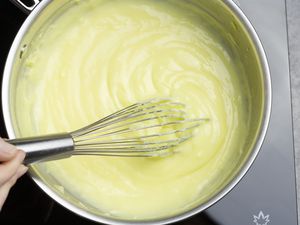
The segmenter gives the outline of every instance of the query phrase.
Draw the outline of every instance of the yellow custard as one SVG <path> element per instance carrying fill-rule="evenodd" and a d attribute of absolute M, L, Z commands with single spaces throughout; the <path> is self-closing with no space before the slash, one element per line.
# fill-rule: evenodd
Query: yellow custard
<path fill-rule="evenodd" d="M 156 1 L 152 0 L 80 0 L 50 23 L 28 47 L 22 66 L 23 70 L 18 81 L 15 104 L 20 107 L 15 114 L 20 136 L 28 136 L 71 131 L 77 129 L 133 103 L 156 97 L 167 97 L 186 104 L 186 110 L 191 117 L 211 119 L 208 123 L 203 124 L 192 139 L 178 147 L 175 154 L 167 157 L 145 158 L 125 158 L 78 156 L 67 159 L 44 163 L 33 167 L 38 170 L 53 177 L 65 192 L 71 193 L 86 207 L 92 207 L 102 212 L 124 219 L 148 219 L 168 216 L 183 211 L 193 204 L 206 201 L 230 174 L 236 165 L 246 138 L 249 127 L 249 116 L 246 109 L 251 107 L 249 101 L 243 101 L 251 96 L 245 84 L 243 72 L 238 69 L 239 62 L 238 58 L 232 59 L 234 51 L 230 48 L 230 44 L 213 25 L 213 19 L 207 20 L 205 13 L 181 0 Z"/>

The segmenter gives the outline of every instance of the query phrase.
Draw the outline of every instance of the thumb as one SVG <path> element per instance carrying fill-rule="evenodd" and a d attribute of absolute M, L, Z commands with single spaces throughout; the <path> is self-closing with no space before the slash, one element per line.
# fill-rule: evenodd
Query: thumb
<path fill-rule="evenodd" d="M 13 145 L 12 145 L 5 141 L 1 138 L 0 139 L 0 162 L 8 161 L 12 159 L 17 153 L 18 152 L 17 148 Z"/>

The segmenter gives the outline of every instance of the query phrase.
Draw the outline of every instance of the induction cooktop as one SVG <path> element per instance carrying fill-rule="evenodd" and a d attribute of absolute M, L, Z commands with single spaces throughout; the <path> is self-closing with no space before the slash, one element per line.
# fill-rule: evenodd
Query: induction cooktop
<path fill-rule="evenodd" d="M 235 188 L 221 200 L 203 212 L 183 221 L 176 223 L 178 225 L 278 225 L 297 225 L 296 183 L 293 138 L 290 83 L 286 15 L 286 5 L 285 0 L 235 0 L 251 22 L 259 35 L 266 52 L 270 67 L 272 84 L 272 110 L 270 122 L 267 134 L 259 155 L 248 172 Z M 0 224 L 6 225 L 15 224 L 42 224 L 49 225 L 60 224 L 85 225 L 100 224 L 80 217 L 61 206 L 49 197 L 27 176 L 23 176 L 12 189 L 0 215 Z M 26 15 L 7 0 L 0 0 L 0 70 L 2 74 L 7 55 L 12 42 Z M 2 115 L 0 121 L 0 134 L 3 138 L 7 136 Z"/>

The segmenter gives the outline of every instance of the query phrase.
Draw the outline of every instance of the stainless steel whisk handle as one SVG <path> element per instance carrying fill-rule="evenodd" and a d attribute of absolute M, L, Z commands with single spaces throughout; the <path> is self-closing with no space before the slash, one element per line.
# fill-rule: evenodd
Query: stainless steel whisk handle
<path fill-rule="evenodd" d="M 40 161 L 45 161 L 49 160 L 66 158 L 71 156 L 74 149 L 74 141 L 69 133 L 61 133 L 63 134 L 48 135 L 29 138 L 10 139 L 8 142 L 14 145 L 18 148 L 26 152 L 26 156 L 23 163 L 28 164 Z"/>

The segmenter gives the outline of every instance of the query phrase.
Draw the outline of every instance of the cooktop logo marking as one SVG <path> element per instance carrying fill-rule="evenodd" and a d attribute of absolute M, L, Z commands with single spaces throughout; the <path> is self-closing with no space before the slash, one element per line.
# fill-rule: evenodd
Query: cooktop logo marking
<path fill-rule="evenodd" d="M 268 215 L 264 215 L 264 214 L 261 210 L 258 215 L 253 215 L 253 219 L 254 217 L 253 221 L 255 224 L 256 225 L 267 225 L 270 221 L 270 216 Z"/>

